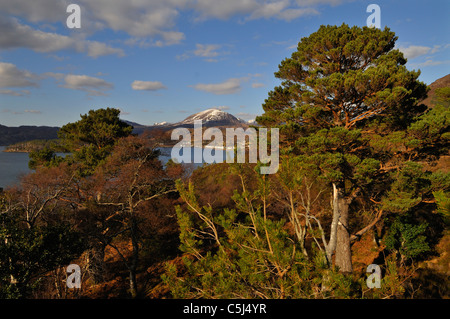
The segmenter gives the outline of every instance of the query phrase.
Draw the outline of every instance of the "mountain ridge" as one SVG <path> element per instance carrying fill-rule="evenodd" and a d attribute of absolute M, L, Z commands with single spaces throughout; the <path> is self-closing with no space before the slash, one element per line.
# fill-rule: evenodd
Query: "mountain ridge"
<path fill-rule="evenodd" d="M 140 134 L 146 131 L 151 131 L 156 129 L 166 131 L 174 129 L 178 127 L 193 128 L 195 120 L 201 120 L 204 127 L 248 127 L 248 125 L 243 121 L 231 114 L 217 109 L 208 109 L 206 110 L 192 114 L 183 120 L 175 123 L 171 123 L 163 122 L 152 125 L 146 125 L 122 119 L 121 120 L 130 125 L 133 126 L 133 133 Z M 40 126 L 33 126 L 25 125 L 17 127 L 10 127 L 0 124 L 0 145 L 5 146 L 32 141 L 33 140 L 48 140 L 57 139 L 57 133 L 60 127 Z"/>
<path fill-rule="evenodd" d="M 126 120 L 121 119 L 133 127 L 133 132 L 137 134 L 156 129 L 166 131 L 179 127 L 193 128 L 194 122 L 197 119 L 202 120 L 203 127 L 209 127 L 213 126 L 224 127 L 241 127 L 245 128 L 256 123 L 249 121 L 244 121 L 227 112 L 212 108 L 190 115 L 183 120 L 175 123 L 162 122 L 151 125 L 145 125 Z M 47 140 L 56 139 L 59 127 L 47 126 L 36 126 L 26 125 L 15 127 L 10 127 L 0 124 L 0 145 L 7 146 L 16 143 L 25 142 L 38 139 L 43 140 Z M 439 78 L 429 85 L 430 89 L 426 98 L 420 102 L 431 108 L 436 88 L 446 87 L 450 87 L 450 74 Z"/>
<path fill-rule="evenodd" d="M 15 127 L 10 127 L 0 124 L 0 145 L 5 146 L 10 145 L 16 143 L 29 141 L 38 139 L 47 140 L 56 139 L 59 127 L 42 126 L 33 126 L 27 125 Z"/>
<path fill-rule="evenodd" d="M 126 123 L 133 126 L 133 133 L 140 134 L 146 131 L 156 130 L 155 129 L 164 131 L 171 130 L 177 128 L 194 128 L 194 120 L 202 120 L 202 127 L 240 127 L 247 128 L 249 123 L 239 119 L 233 115 L 227 112 L 222 111 L 217 109 L 212 108 L 190 115 L 183 120 L 178 122 L 172 123 L 163 122 L 152 125 L 144 125 L 126 120 L 122 120 Z"/>

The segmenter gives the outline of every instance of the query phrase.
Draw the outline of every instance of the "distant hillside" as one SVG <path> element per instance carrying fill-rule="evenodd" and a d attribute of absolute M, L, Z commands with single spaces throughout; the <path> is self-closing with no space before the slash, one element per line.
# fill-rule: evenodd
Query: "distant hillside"
<path fill-rule="evenodd" d="M 145 131 L 157 130 L 164 131 L 172 130 L 178 127 L 193 128 L 195 120 L 202 120 L 202 127 L 241 127 L 245 128 L 248 127 L 248 123 L 237 118 L 230 113 L 215 109 L 207 109 L 207 110 L 196 113 L 189 116 L 183 120 L 179 122 L 173 123 L 161 122 L 163 123 L 157 123 L 154 125 L 144 125 L 133 122 L 127 121 L 123 121 L 133 126 L 133 133 L 140 134 Z"/>
<path fill-rule="evenodd" d="M 433 98 L 434 98 L 436 89 L 446 87 L 450 87 L 450 74 L 438 79 L 429 85 L 430 86 L 430 90 L 428 93 L 428 97 L 422 101 L 422 103 L 429 107 L 431 107 Z"/>
<path fill-rule="evenodd" d="M 59 127 L 38 126 L 31 126 L 9 127 L 0 124 L 0 145 L 5 146 L 20 142 L 41 139 L 45 140 L 56 139 Z"/>

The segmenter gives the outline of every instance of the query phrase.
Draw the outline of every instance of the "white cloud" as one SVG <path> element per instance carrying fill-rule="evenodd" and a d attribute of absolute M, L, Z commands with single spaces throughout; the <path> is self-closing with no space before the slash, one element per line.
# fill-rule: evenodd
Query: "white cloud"
<path fill-rule="evenodd" d="M 196 45 L 196 49 L 191 51 L 188 51 L 176 57 L 179 60 L 185 60 L 194 57 L 194 56 L 204 58 L 204 61 L 209 62 L 216 62 L 218 61 L 217 57 L 221 55 L 227 54 L 229 52 L 217 51 L 217 50 L 221 49 L 223 45 L 215 44 L 201 44 L 197 43 Z"/>
<path fill-rule="evenodd" d="M 59 80 L 63 78 L 64 78 L 65 74 L 61 73 L 51 72 L 46 72 L 42 74 L 41 73 L 40 77 L 46 79 L 44 78 L 49 78 L 49 77 Z"/>
<path fill-rule="evenodd" d="M 85 8 L 89 13 L 87 19 L 92 22 L 96 21 L 97 27 L 104 28 L 108 28 L 117 31 L 123 31 L 134 38 L 144 39 L 150 37 L 158 39 L 150 42 L 152 46 L 163 46 L 177 44 L 181 42 L 185 37 L 184 33 L 175 30 L 176 26 L 176 18 L 178 17 L 180 9 L 184 8 L 188 1 L 182 0 L 156 0 L 152 1 L 144 0 L 125 1 L 121 0 L 98 0 L 94 1 L 88 0 L 79 0 Z"/>
<path fill-rule="evenodd" d="M 266 86 L 262 83 L 260 83 L 254 82 L 256 83 L 252 83 L 252 88 L 260 88 Z"/>
<path fill-rule="evenodd" d="M 216 83 L 208 84 L 201 83 L 191 86 L 198 90 L 219 95 L 234 94 L 239 92 L 242 88 L 241 83 L 248 82 L 253 78 L 259 78 L 263 74 L 257 73 L 252 74 L 250 73 L 244 76 L 237 78 L 231 78 L 225 81 L 220 83 Z M 265 84 L 255 82 L 251 84 L 252 88 L 256 88 L 263 87 Z"/>
<path fill-rule="evenodd" d="M 221 83 L 215 84 L 197 84 L 193 86 L 195 89 L 219 95 L 233 94 L 238 92 L 241 90 L 240 79 L 236 78 L 231 78 Z"/>
<path fill-rule="evenodd" d="M 123 49 L 114 48 L 110 47 L 103 43 L 95 41 L 90 41 L 78 38 L 61 35 L 56 33 L 46 32 L 34 29 L 27 25 L 19 23 L 17 19 L 12 18 L 10 19 L 2 19 L 0 22 L 0 28 L 2 31 L 0 35 L 0 47 L 3 49 L 26 48 L 39 52 L 45 53 L 63 50 L 74 50 L 78 52 L 86 52 L 89 56 L 94 57 L 113 54 L 120 56 L 124 55 Z"/>
<path fill-rule="evenodd" d="M 7 95 L 16 96 L 18 97 L 23 96 L 27 96 L 31 93 L 30 92 L 29 90 L 18 90 L 4 89 L 0 89 L 0 94 Z"/>
<path fill-rule="evenodd" d="M 432 47 L 427 46 L 423 46 L 411 45 L 407 47 L 399 47 L 398 49 L 404 54 L 405 58 L 409 60 L 423 56 L 428 55 L 425 62 L 417 63 L 412 64 L 422 67 L 425 66 L 432 66 L 442 64 L 447 64 L 449 60 L 443 61 L 437 61 L 433 59 L 430 55 L 432 55 L 450 48 L 450 44 L 436 45 Z"/>
<path fill-rule="evenodd" d="M 307 1 L 307 4 L 303 1 L 279 0 L 266 1 L 264 0 L 229 0 L 225 1 L 221 0 L 197 0 L 194 6 L 199 15 L 198 20 L 214 18 L 226 20 L 234 16 L 242 16 L 248 20 L 264 18 L 266 19 L 273 18 L 288 21 L 307 15 L 315 15 L 319 13 L 317 10 L 311 7 L 317 4 L 324 3 L 336 3 L 343 2 L 339 0 Z"/>
<path fill-rule="evenodd" d="M 440 51 L 442 47 L 441 45 L 434 45 L 430 52 L 432 54 L 436 53 Z"/>
<path fill-rule="evenodd" d="M 219 19 L 228 19 L 232 16 L 237 14 L 241 15 L 245 14 L 249 14 L 255 10 L 259 3 L 255 0 L 229 0 L 225 1 L 221 0 L 198 0 L 195 4 L 195 9 L 200 15 L 198 19 L 218 18 Z"/>
<path fill-rule="evenodd" d="M 162 82 L 156 81 L 141 81 L 135 80 L 131 85 L 132 89 L 135 90 L 155 91 L 158 90 L 165 89 L 168 88 L 161 83 Z"/>
<path fill-rule="evenodd" d="M 129 115 L 132 113 L 122 110 L 123 109 L 119 109 L 120 111 L 120 115 Z"/>
<path fill-rule="evenodd" d="M 36 82 L 37 76 L 30 72 L 25 70 L 21 70 L 17 68 L 14 64 L 8 63 L 0 62 L 0 88 L 13 88 L 34 87 L 38 87 L 38 83 Z"/>
<path fill-rule="evenodd" d="M 181 11 L 194 11 L 198 19 L 207 19 L 211 18 L 228 19 L 237 15 L 255 18 L 275 18 L 289 20 L 307 14 L 313 14 L 311 7 L 324 4 L 329 5 L 337 5 L 347 0 L 204 0 L 134 0 L 130 1 L 118 0 L 78 0 L 83 16 L 82 24 L 95 25 L 96 28 L 108 27 L 114 30 L 124 31 L 133 36 L 141 37 L 154 36 L 164 36 L 163 32 L 172 32 L 176 24 L 176 20 Z M 66 9 L 68 4 L 72 2 L 68 0 L 13 0 L 0 0 L 0 6 L 3 13 L 23 17 L 32 22 L 65 22 L 67 16 Z"/>
<path fill-rule="evenodd" d="M 184 34 L 175 30 L 175 21 L 179 14 L 180 9 L 186 8 L 190 0 L 135 0 L 131 1 L 115 0 L 78 0 L 76 3 L 81 7 L 82 17 L 82 29 L 90 33 L 107 28 L 117 31 L 123 31 L 133 37 L 158 37 L 160 40 L 152 42 L 154 46 L 162 46 L 176 44 L 184 39 Z M 68 14 L 66 11 L 67 6 L 74 1 L 64 0 L 13 0 L 0 0 L 0 7 L 3 14 L 19 17 L 32 22 L 44 22 L 44 25 L 49 25 L 48 22 L 53 23 L 59 22 L 65 25 Z"/>
<path fill-rule="evenodd" d="M 0 5 L 2 12 L 12 15 L 25 17 L 28 21 L 37 22 L 45 21 L 52 22 L 60 22 L 65 21 L 67 17 L 66 11 L 67 5 L 72 2 L 65 0 L 61 0 L 57 1 L 53 0 L 36 0 L 32 1 L 26 0 L 16 0 L 12 1 L 8 0 L 0 0 Z"/>
<path fill-rule="evenodd" d="M 286 1 L 277 1 L 275 2 L 263 3 L 250 15 L 249 19 L 270 18 L 274 17 L 286 21 L 290 21 L 299 17 L 309 15 L 316 15 L 320 13 L 314 8 L 288 8 L 290 2 Z"/>
<path fill-rule="evenodd" d="M 87 51 L 88 56 L 96 58 L 96 57 L 108 55 L 116 55 L 120 57 L 121 57 L 125 56 L 124 52 L 122 49 L 109 47 L 104 43 L 99 42 L 95 41 L 86 41 L 86 45 Z"/>
<path fill-rule="evenodd" d="M 217 109 L 223 111 L 229 110 L 231 108 L 228 106 L 214 106 L 210 108 L 215 109 Z"/>
<path fill-rule="evenodd" d="M 450 60 L 435 60 L 429 59 L 422 63 L 418 63 L 417 65 L 418 67 L 435 66 L 443 64 L 449 64 L 450 62 Z"/>
<path fill-rule="evenodd" d="M 77 75 L 69 74 L 64 77 L 64 84 L 60 85 L 60 86 L 68 89 L 79 90 L 86 92 L 89 96 L 95 96 L 106 95 L 105 91 L 112 89 L 114 86 L 113 84 L 105 81 L 106 80 L 85 75 Z"/>
<path fill-rule="evenodd" d="M 82 18 L 82 26 L 84 34 L 92 34 L 100 30 L 108 29 L 124 32 L 130 36 L 130 43 L 134 42 L 140 45 L 161 47 L 181 43 L 185 38 L 185 34 L 177 28 L 177 20 L 182 13 L 193 14 L 195 20 L 239 18 L 243 21 L 257 19 L 277 19 L 289 21 L 305 16 L 314 15 L 319 13 L 316 7 L 320 5 L 337 5 L 347 0 L 150 0 L 78 0 L 77 4 L 81 6 Z M 70 37 L 54 33 L 28 29 L 22 28 L 23 32 L 15 38 L 17 46 L 11 46 L 12 39 L 8 36 L 9 47 L 26 46 L 40 52 L 50 52 L 69 48 L 84 52 L 93 57 L 109 54 L 124 55 L 123 51 L 97 42 L 77 41 Z M 3 14 L 17 17 L 34 23 L 38 22 L 48 30 L 52 30 L 52 23 L 66 24 L 67 14 L 66 9 L 68 4 L 73 2 L 68 0 L 0 0 L 0 7 Z"/>
<path fill-rule="evenodd" d="M 174 45 L 179 43 L 183 40 L 185 39 L 185 34 L 181 32 L 177 31 L 165 31 L 160 33 L 162 37 L 165 40 L 163 41 L 165 42 L 159 41 L 162 42 L 162 46 Z"/>
<path fill-rule="evenodd" d="M 193 52 L 195 56 L 204 57 L 209 57 L 209 58 L 218 56 L 219 54 L 216 50 L 220 49 L 221 46 L 220 45 L 212 44 L 196 44 L 196 50 Z"/>
<path fill-rule="evenodd" d="M 76 41 L 67 36 L 65 36 L 54 33 L 49 33 L 33 29 L 27 25 L 21 24 L 15 19 L 2 19 L 0 22 L 0 28 L 2 31 L 0 37 L 0 48 L 5 49 L 24 47 L 31 49 L 38 52 L 51 52 L 69 48 L 75 48 Z"/>
<path fill-rule="evenodd" d="M 317 5 L 326 4 L 330 5 L 335 6 L 347 1 L 348 3 L 348 0 L 296 0 L 295 2 L 300 6 L 312 6 Z"/>
<path fill-rule="evenodd" d="M 432 50 L 430 47 L 424 46 L 418 46 L 412 45 L 408 47 L 400 47 L 399 50 L 404 54 L 405 58 L 410 59 L 411 59 L 424 55 L 428 53 Z"/>
<path fill-rule="evenodd" d="M 131 46 L 137 46 L 141 48 L 156 47 L 161 47 L 173 45 L 178 44 L 185 39 L 184 33 L 175 31 L 169 31 L 165 32 L 161 32 L 160 34 L 163 40 L 159 40 L 151 39 L 140 37 L 132 37 L 124 41 L 124 44 Z"/>
<path fill-rule="evenodd" d="M 237 117 L 242 119 L 245 120 L 249 121 L 250 120 L 254 120 L 256 118 L 256 114 L 248 113 L 244 112 L 240 112 L 236 114 Z"/>

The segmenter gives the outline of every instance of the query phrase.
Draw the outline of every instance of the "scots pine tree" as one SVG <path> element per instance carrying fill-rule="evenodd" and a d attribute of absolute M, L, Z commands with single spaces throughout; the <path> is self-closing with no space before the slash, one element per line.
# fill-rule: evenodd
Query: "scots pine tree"
<path fill-rule="evenodd" d="M 82 115 L 80 120 L 76 122 L 64 125 L 58 132 L 58 137 L 63 140 L 66 148 L 72 152 L 74 160 L 82 165 L 82 173 L 86 175 L 91 175 L 94 171 L 106 158 L 111 152 L 115 144 L 120 138 L 129 136 L 132 132 L 133 127 L 119 119 L 120 109 L 108 108 L 105 109 L 91 110 L 86 114 Z"/>
<path fill-rule="evenodd" d="M 397 37 L 389 28 L 381 29 L 342 25 L 340 26 L 322 26 L 308 37 L 302 38 L 292 56 L 282 61 L 275 76 L 283 82 L 270 92 L 263 105 L 264 114 L 256 119 L 259 124 L 270 127 L 279 127 L 284 153 L 298 157 L 321 172 L 321 177 L 327 179 L 333 192 L 333 220 L 330 237 L 330 253 L 335 252 L 335 263 L 342 272 L 352 272 L 349 219 L 357 212 L 353 209 L 356 198 L 372 203 L 379 201 L 386 188 L 386 167 L 396 151 L 389 152 L 372 146 L 371 141 L 374 135 L 384 137 L 397 131 L 404 131 L 423 109 L 418 103 L 426 94 L 427 86 L 418 80 L 420 72 L 406 70 L 406 60 L 401 52 L 394 48 Z"/>

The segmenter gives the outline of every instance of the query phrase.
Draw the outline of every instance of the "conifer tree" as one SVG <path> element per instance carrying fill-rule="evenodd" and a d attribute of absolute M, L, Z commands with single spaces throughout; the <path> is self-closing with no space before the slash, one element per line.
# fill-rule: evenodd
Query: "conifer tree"
<path fill-rule="evenodd" d="M 90 110 L 87 114 L 81 115 L 81 119 L 77 122 L 65 124 L 58 132 L 58 137 L 63 140 L 65 147 L 73 153 L 74 160 L 82 165 L 82 173 L 88 175 L 92 174 L 97 166 L 99 166 L 107 157 L 116 143 L 120 138 L 129 136 L 132 132 L 133 127 L 120 120 L 119 115 L 121 110 L 112 108 Z"/>
<path fill-rule="evenodd" d="M 395 152 L 384 152 L 382 148 L 375 149 L 370 143 L 373 135 L 386 136 L 394 132 L 405 130 L 424 109 L 418 102 L 426 95 L 427 85 L 417 80 L 421 72 L 406 70 L 406 60 L 401 52 L 394 48 L 397 37 L 388 27 L 383 30 L 342 24 L 341 26 L 321 26 L 318 31 L 302 39 L 292 56 L 282 61 L 275 76 L 282 81 L 280 86 L 274 87 L 263 105 L 264 114 L 256 119 L 259 124 L 271 127 L 279 127 L 284 151 L 292 156 L 299 156 L 302 161 L 317 168 L 328 181 L 333 192 L 333 222 L 330 235 L 331 253 L 335 250 L 335 264 L 344 272 L 352 272 L 349 219 L 353 215 L 352 205 L 357 197 L 376 202 L 386 188 L 386 166 Z"/>

